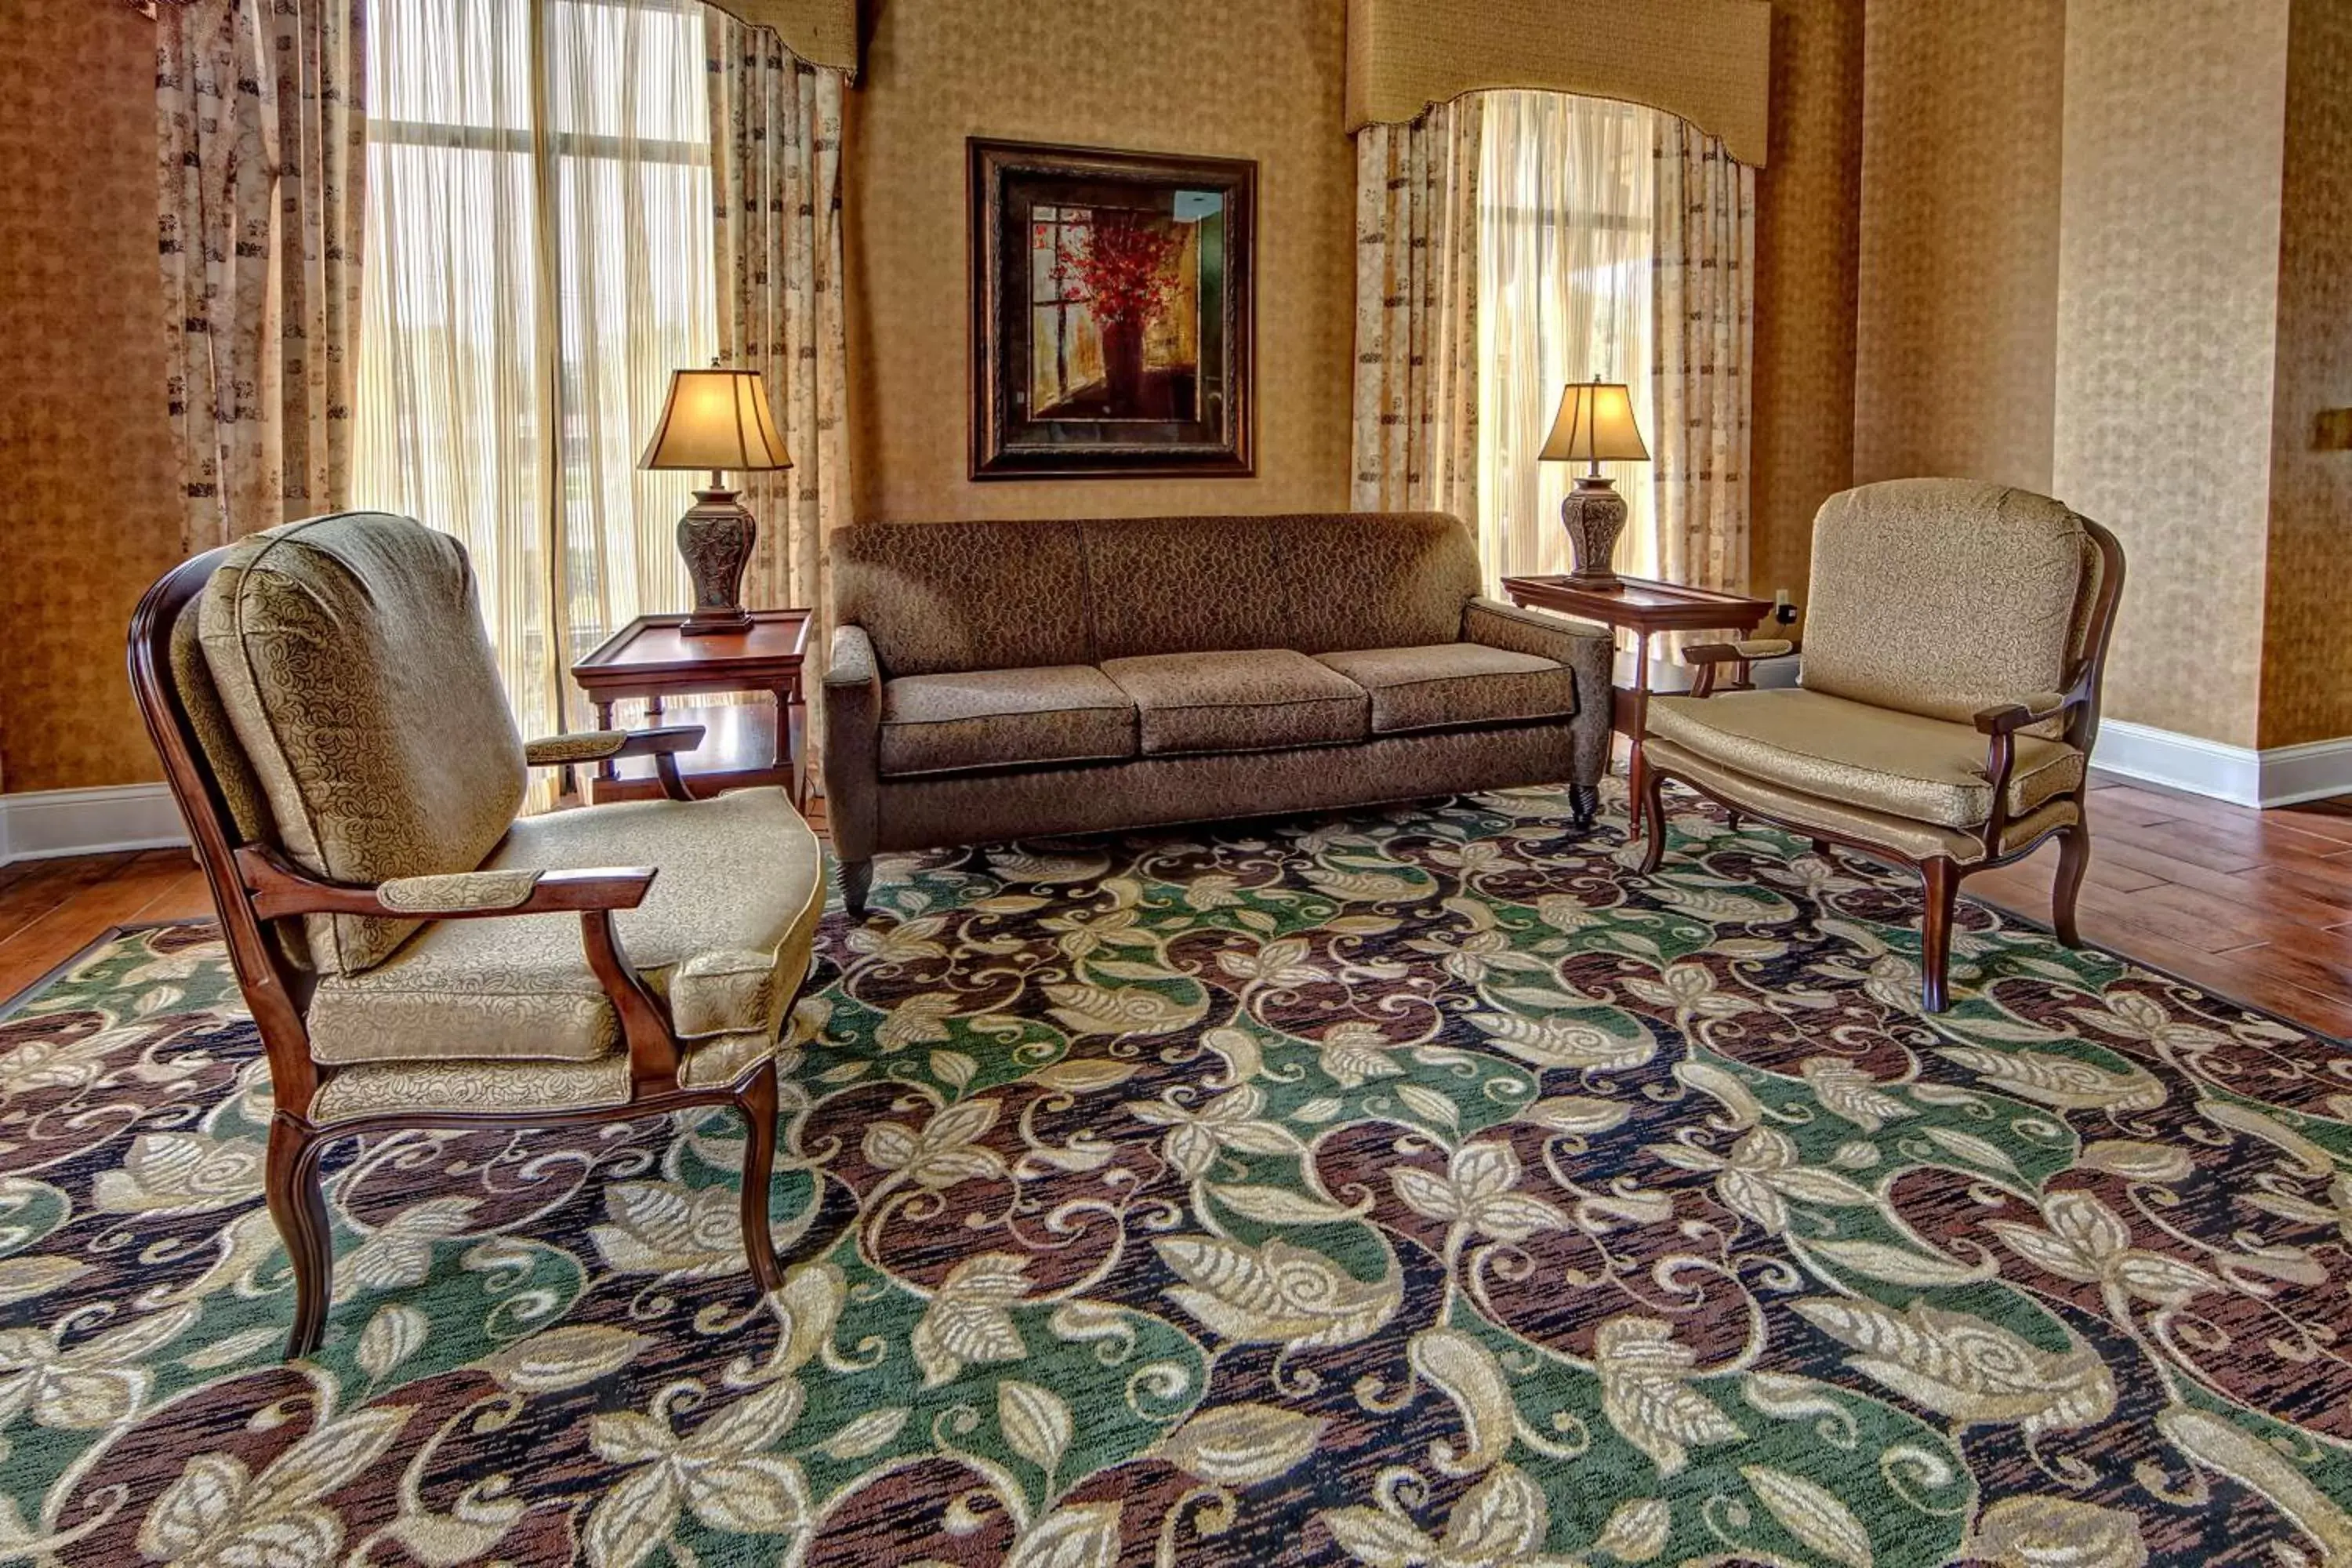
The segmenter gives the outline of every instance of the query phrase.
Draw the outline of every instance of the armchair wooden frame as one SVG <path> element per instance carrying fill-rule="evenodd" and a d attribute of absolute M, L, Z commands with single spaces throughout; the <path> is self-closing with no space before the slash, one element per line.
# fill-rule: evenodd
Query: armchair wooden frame
<path fill-rule="evenodd" d="M 765 1057 L 725 1084 L 684 1089 L 677 1078 L 683 1049 L 664 999 L 646 985 L 626 957 L 613 916 L 643 901 L 657 873 L 654 868 L 617 868 L 544 871 L 520 900 L 488 909 L 395 907 L 377 887 L 322 881 L 292 865 L 275 847 L 244 838 L 189 715 L 170 659 L 173 627 L 229 553 L 226 547 L 195 556 L 159 579 L 137 605 L 129 633 L 128 661 L 132 689 L 218 913 L 224 941 L 268 1058 L 275 1102 L 265 1171 L 266 1201 L 292 1262 L 297 1303 L 286 1354 L 306 1356 L 321 1343 L 331 1291 L 331 1234 L 320 1176 L 320 1157 L 330 1143 L 346 1137 L 407 1130 L 508 1130 L 622 1121 L 706 1105 L 732 1108 L 748 1128 L 739 1212 L 749 1267 L 762 1294 L 782 1283 L 767 1209 L 778 1127 L 778 1080 L 773 1058 Z M 285 960 L 267 923 L 311 912 L 456 920 L 551 913 L 577 913 L 587 963 L 616 1011 L 629 1058 L 630 1095 L 620 1104 L 531 1111 L 397 1110 L 319 1122 L 311 1115 L 317 1095 L 337 1070 L 313 1058 L 305 1020 L 316 977 Z M 693 799 L 676 765 L 676 755 L 700 743 L 700 727 L 677 726 L 607 738 L 594 755 L 653 755 L 668 799 Z M 539 766 L 581 760 L 577 749 Z"/>
<path fill-rule="evenodd" d="M 1630 792 L 1641 802 L 1648 832 L 1640 874 L 1655 874 L 1666 851 L 1666 828 L 1661 803 L 1664 784 L 1674 781 L 1723 807 L 1735 824 L 1750 816 L 1811 839 L 1819 851 L 1834 843 L 1908 866 L 1921 875 L 1925 893 L 1921 948 L 1923 1011 L 1939 1013 L 1948 1005 L 1948 956 L 1954 912 L 1960 883 L 1970 873 L 2019 861 L 2054 837 L 2061 845 L 2052 899 L 2053 933 L 2069 949 L 2081 946 L 2075 906 L 2091 855 L 2087 770 L 2084 782 L 2041 803 L 2074 801 L 2074 819 L 2004 847 L 2011 826 L 2010 788 L 2018 732 L 2032 725 L 2063 716 L 2063 740 L 2089 757 L 2098 723 L 2104 668 L 2126 568 L 2120 543 L 2108 529 L 2084 519 L 2101 562 L 2098 584 L 2066 689 L 2031 704 L 2011 703 L 1986 709 L 1974 716 L 1974 727 L 1987 741 L 1986 775 L 1991 793 L 1987 821 L 1966 831 L 1981 845 L 1981 857 L 1962 860 L 1946 855 L 1920 858 L 1858 834 L 1835 831 L 1733 802 L 1694 780 L 1650 763 L 1645 747 L 1635 750 Z M 1793 644 L 1703 644 L 1685 650 L 1684 658 L 1696 668 L 1691 696 L 1705 699 L 1716 689 L 1717 669 L 1735 666 L 1738 683 L 1745 684 L 1753 662 L 1796 654 Z"/>

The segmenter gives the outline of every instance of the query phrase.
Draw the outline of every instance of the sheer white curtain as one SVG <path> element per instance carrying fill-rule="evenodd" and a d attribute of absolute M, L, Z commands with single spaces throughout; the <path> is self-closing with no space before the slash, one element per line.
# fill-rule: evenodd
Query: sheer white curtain
<path fill-rule="evenodd" d="M 1481 556 L 1490 586 L 1502 575 L 1564 572 L 1571 564 L 1558 510 L 1580 465 L 1537 460 L 1566 382 L 1595 378 L 1629 384 L 1637 423 L 1646 435 L 1654 430 L 1651 376 L 1654 110 L 1625 103 L 1549 92 L 1498 91 L 1486 94 L 1479 205 L 1479 473 Z M 1620 570 L 1649 575 L 1658 562 L 1649 475 L 1641 464 L 1605 464 L 1630 511 L 1615 563 Z"/>
<path fill-rule="evenodd" d="M 470 551 L 501 672 L 526 735 L 558 731 L 578 701 L 568 674 L 572 661 L 635 614 L 685 603 L 684 574 L 670 538 L 696 476 L 636 471 L 672 368 L 709 363 L 716 336 L 702 7 L 669 0 L 371 0 L 376 46 L 371 55 L 368 246 L 352 491 L 354 505 L 402 511 L 457 535 Z"/>

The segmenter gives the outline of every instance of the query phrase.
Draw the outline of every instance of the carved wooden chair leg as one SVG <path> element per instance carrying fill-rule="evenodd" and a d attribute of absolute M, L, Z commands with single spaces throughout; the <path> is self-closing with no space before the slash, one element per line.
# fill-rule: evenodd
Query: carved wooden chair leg
<path fill-rule="evenodd" d="M 782 1280 L 773 1244 L 768 1206 L 778 1131 L 778 1083 L 773 1059 L 762 1065 L 738 1095 L 738 1106 L 746 1125 L 746 1142 L 742 1164 L 740 1214 L 744 1249 L 755 1284 L 762 1295 L 777 1290 Z"/>
<path fill-rule="evenodd" d="M 322 1342 L 331 1289 L 332 1233 L 318 1171 L 318 1155 L 325 1140 L 306 1130 L 296 1118 L 282 1112 L 272 1118 L 264 1184 L 268 1207 L 289 1254 L 295 1282 L 295 1312 L 285 1352 L 289 1360 L 311 1354 Z"/>
<path fill-rule="evenodd" d="M 1833 847 L 1829 840 L 1816 837 L 1810 841 L 1811 848 L 1815 855 L 1826 860 L 1833 858 Z"/>
<path fill-rule="evenodd" d="M 868 912 L 868 899 L 874 874 L 874 865 L 871 858 L 856 860 L 845 860 L 839 863 L 840 876 L 845 908 L 853 919 L 864 920 Z"/>
<path fill-rule="evenodd" d="M 1662 863 L 1666 847 L 1667 833 L 1663 805 L 1663 776 L 1647 763 L 1646 759 L 1636 753 L 1630 788 L 1638 802 L 1647 837 L 1643 858 L 1639 868 L 1643 875 L 1654 873 Z"/>
<path fill-rule="evenodd" d="M 2063 831 L 2060 837 L 2060 858 L 2053 886 L 2053 928 L 2059 941 L 2070 949 L 2082 946 L 2077 921 L 2077 899 L 2090 862 L 2091 838 L 2086 823 Z"/>
<path fill-rule="evenodd" d="M 1926 892 L 1922 932 L 1921 966 L 1923 980 L 1923 1010 L 1931 1013 L 1941 1013 L 1948 1006 L 1948 973 L 1951 930 L 1959 879 L 1957 864 L 1948 858 L 1937 857 L 1922 862 L 1921 868 Z"/>

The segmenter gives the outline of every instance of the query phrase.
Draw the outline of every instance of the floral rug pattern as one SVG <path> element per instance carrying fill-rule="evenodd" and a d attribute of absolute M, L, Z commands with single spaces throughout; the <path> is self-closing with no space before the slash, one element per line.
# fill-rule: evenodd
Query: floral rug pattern
<path fill-rule="evenodd" d="M 831 919 L 793 1035 L 774 1209 L 789 1283 L 766 1303 L 751 1296 L 734 1226 L 740 1129 L 722 1113 L 596 1130 L 350 1140 L 330 1157 L 338 1291 L 322 1352 L 282 1363 L 291 1283 L 258 1194 L 269 1088 L 221 950 L 203 925 L 136 932 L 110 942 L 0 1022 L 0 1561 L 308 1564 L 1265 1564 L 1766 1563 L 1874 1568 L 1970 1561 L 2027 1568 L 2352 1563 L 2352 1050 L 1967 905 L 1947 1016 L 1916 1012 L 1916 895 L 1906 879 L 1694 812 L 1658 879 L 1632 875 L 1619 813 L 1579 837 L 1558 795 L 1530 790 L 1402 811 L 887 861 L 872 923 Z"/>

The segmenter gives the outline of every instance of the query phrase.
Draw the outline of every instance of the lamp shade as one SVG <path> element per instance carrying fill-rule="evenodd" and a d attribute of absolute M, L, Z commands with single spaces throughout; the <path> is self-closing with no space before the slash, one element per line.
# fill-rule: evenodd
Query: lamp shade
<path fill-rule="evenodd" d="M 1650 456 L 1636 426 L 1627 385 L 1593 382 L 1566 384 L 1552 429 L 1538 456 L 1540 459 L 1577 461 L 1647 460 Z"/>
<path fill-rule="evenodd" d="M 650 469 L 771 470 L 792 467 L 784 442 L 775 424 L 759 372 L 744 369 L 697 368 L 675 370 L 659 423 L 640 460 L 639 468 Z"/>

